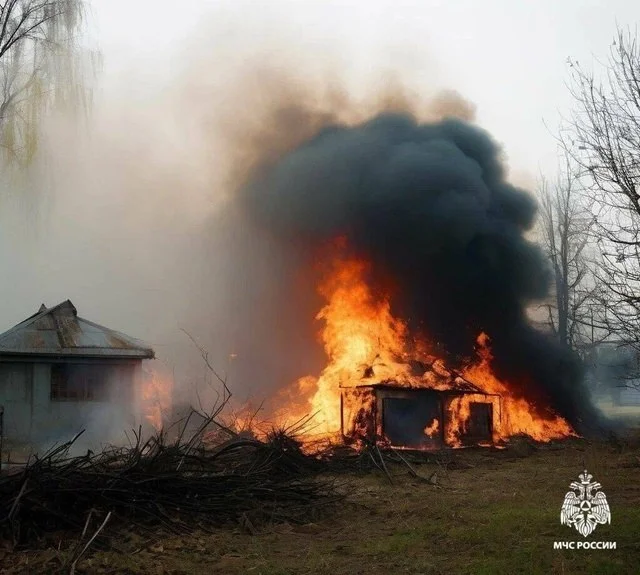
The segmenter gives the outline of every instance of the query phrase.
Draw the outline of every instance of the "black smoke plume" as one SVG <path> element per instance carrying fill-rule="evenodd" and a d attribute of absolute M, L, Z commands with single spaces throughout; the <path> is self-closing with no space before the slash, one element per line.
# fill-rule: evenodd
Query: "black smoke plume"
<path fill-rule="evenodd" d="M 394 296 L 394 312 L 408 321 L 411 327 L 438 341 L 450 353 L 450 360 L 473 356 L 475 340 L 481 330 L 490 335 L 498 375 L 511 381 L 525 397 L 550 405 L 582 432 L 595 418 L 583 389 L 581 363 L 572 352 L 533 328 L 526 317 L 526 306 L 549 295 L 550 279 L 548 264 L 540 248 L 524 237 L 535 221 L 537 206 L 531 195 L 507 182 L 500 148 L 485 131 L 460 119 L 447 119 L 434 123 L 420 123 L 409 114 L 382 114 L 358 126 L 332 125 L 258 172 L 245 187 L 239 201 L 253 223 L 284 244 L 319 245 L 338 236 L 346 236 L 352 249 L 368 258 L 374 269 L 390 276 L 398 287 Z"/>

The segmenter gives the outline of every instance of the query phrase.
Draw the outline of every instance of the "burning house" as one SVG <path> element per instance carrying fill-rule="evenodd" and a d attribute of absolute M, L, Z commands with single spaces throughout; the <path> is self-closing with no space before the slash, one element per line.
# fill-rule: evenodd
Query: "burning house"
<path fill-rule="evenodd" d="M 523 433 L 541 442 L 596 430 L 599 419 L 583 387 L 583 367 L 577 355 L 530 324 L 528 306 L 544 300 L 549 295 L 551 276 L 545 253 L 527 236 L 535 222 L 537 205 L 531 194 L 509 182 L 501 148 L 488 133 L 468 122 L 453 118 L 424 123 L 411 114 L 388 113 L 357 124 L 335 122 L 274 160 L 269 156 L 238 193 L 237 207 L 259 238 L 269 238 L 258 265 L 241 269 L 241 280 L 253 302 L 261 302 L 274 316 L 274 322 L 264 322 L 264 330 L 253 321 L 254 307 L 248 309 L 252 349 L 272 350 L 281 339 L 284 357 L 293 355 L 291 350 L 314 346 L 311 325 L 324 350 L 325 362 L 315 374 L 299 378 L 275 398 L 274 418 L 291 422 L 313 413 L 315 433 L 340 434 L 348 441 L 366 439 L 394 446 L 423 448 L 495 443 Z M 262 283 L 253 274 L 278 271 Z M 247 242 L 253 254 L 259 242 Z M 272 331 L 276 320 L 280 328 L 276 337 Z M 302 294 L 295 299 L 293 287 Z"/>
<path fill-rule="evenodd" d="M 63 437 L 89 427 L 98 427 L 104 434 L 103 440 L 107 441 L 106 431 L 114 425 L 122 429 L 135 427 L 138 423 L 136 390 L 143 377 L 142 362 L 155 356 L 152 349 L 135 339 L 79 317 L 73 304 L 68 300 L 49 309 L 43 304 L 37 313 L 0 335 L 0 405 L 3 410 L 3 436 L 12 441 L 33 443 Z"/>
<path fill-rule="evenodd" d="M 428 339 L 411 333 L 407 323 L 392 315 L 389 297 L 371 290 L 366 280 L 370 266 L 365 261 L 336 256 L 318 290 L 328 301 L 316 317 L 324 322 L 320 334 L 329 361 L 319 377 L 303 377 L 295 383 L 288 396 L 306 399 L 297 405 L 285 405 L 276 416 L 292 421 L 314 413 L 315 431 L 331 435 L 339 432 L 346 443 L 373 442 L 386 446 L 420 449 L 494 444 L 516 434 L 526 434 L 537 440 L 546 441 L 576 434 L 570 424 L 550 407 L 528 399 L 495 373 L 491 342 L 486 334 L 479 333 L 474 356 L 467 359 L 459 369 L 451 369 Z"/>

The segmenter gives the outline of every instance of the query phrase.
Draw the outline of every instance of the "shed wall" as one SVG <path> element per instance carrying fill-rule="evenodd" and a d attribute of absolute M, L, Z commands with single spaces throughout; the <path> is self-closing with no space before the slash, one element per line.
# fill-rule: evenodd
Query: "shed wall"
<path fill-rule="evenodd" d="M 101 442 L 117 440 L 115 436 L 137 427 L 139 423 L 135 393 L 136 381 L 140 377 L 141 361 L 123 364 L 113 363 L 99 365 L 109 376 L 108 394 L 100 401 L 51 400 L 51 363 L 0 363 L 0 405 L 4 405 L 4 437 L 10 441 L 40 445 L 68 440 L 85 428 L 84 439 L 94 439 Z"/>
<path fill-rule="evenodd" d="M 27 441 L 30 435 L 32 417 L 33 381 L 34 374 L 33 365 L 17 363 L 0 363 L 0 405 L 4 406 L 3 424 L 4 428 L 3 433 L 4 437 L 12 438 L 18 441 Z"/>

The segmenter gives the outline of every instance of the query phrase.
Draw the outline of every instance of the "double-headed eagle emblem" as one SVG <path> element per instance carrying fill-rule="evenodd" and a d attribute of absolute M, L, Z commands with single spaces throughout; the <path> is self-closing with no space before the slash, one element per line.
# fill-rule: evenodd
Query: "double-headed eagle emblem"
<path fill-rule="evenodd" d="M 585 470 L 579 477 L 580 482 L 573 481 L 570 485 L 571 490 L 565 496 L 561 511 L 561 524 L 575 527 L 577 531 L 586 537 L 592 533 L 598 524 L 610 523 L 611 519 L 610 509 L 604 492 L 599 491 L 602 487 L 600 483 L 592 481 L 593 477 Z"/>

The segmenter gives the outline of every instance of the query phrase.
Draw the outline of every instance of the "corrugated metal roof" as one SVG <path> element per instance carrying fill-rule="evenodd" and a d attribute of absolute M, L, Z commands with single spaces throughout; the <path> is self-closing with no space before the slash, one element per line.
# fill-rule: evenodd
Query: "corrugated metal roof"
<path fill-rule="evenodd" d="M 150 359 L 154 357 L 154 351 L 143 342 L 79 317 L 72 302 L 68 300 L 51 308 L 42 305 L 38 312 L 4 333 L 0 335 L 0 355 L 41 355 L 101 357 L 143 359 Z"/>

